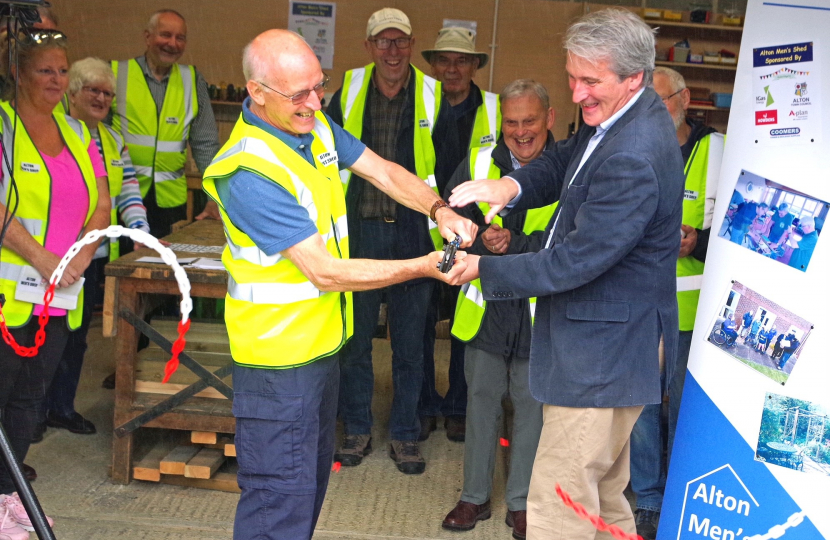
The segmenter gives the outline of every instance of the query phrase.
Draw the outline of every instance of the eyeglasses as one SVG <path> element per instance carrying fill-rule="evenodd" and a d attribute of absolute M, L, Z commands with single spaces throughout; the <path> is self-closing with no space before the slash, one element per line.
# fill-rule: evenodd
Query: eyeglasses
<path fill-rule="evenodd" d="M 84 86 L 82 90 L 90 94 L 93 98 L 97 98 L 100 94 L 106 99 L 110 99 L 114 98 L 114 93 L 110 91 L 94 87 Z"/>
<path fill-rule="evenodd" d="M 269 90 L 277 93 L 291 101 L 295 105 L 300 105 L 306 102 L 311 92 L 313 91 L 317 94 L 318 98 L 322 99 L 325 93 L 325 90 L 330 80 L 329 76 L 324 74 L 324 80 L 312 88 L 313 89 L 301 91 L 292 95 L 288 95 L 277 90 L 260 81 L 256 82 Z"/>
<path fill-rule="evenodd" d="M 67 35 L 61 31 L 49 29 L 35 29 L 24 32 L 24 41 L 40 45 L 52 40 L 53 41 L 64 43 L 67 41 Z"/>
<path fill-rule="evenodd" d="M 473 63 L 473 59 L 467 56 L 462 56 L 454 60 L 442 55 L 438 55 L 435 60 L 436 64 L 440 67 L 445 68 L 453 67 L 464 68 L 472 64 Z"/>
<path fill-rule="evenodd" d="M 399 49 L 407 49 L 410 47 L 411 39 L 410 37 L 399 37 L 401 38 L 389 39 L 385 38 L 369 39 L 370 42 L 374 43 L 375 47 L 380 50 L 385 50 L 390 48 L 393 43 Z"/>
<path fill-rule="evenodd" d="M 672 97 L 682 92 L 686 88 L 682 89 L 681 89 L 668 96 L 661 98 L 665 105 Z"/>

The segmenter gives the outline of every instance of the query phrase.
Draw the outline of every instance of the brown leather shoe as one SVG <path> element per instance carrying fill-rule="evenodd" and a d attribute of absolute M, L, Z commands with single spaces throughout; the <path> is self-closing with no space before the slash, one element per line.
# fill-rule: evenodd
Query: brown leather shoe
<path fill-rule="evenodd" d="M 21 464 L 21 469 L 24 475 L 29 482 L 34 482 L 37 478 L 37 474 L 36 470 L 32 467 L 24 463 Z"/>
<path fill-rule="evenodd" d="M 526 538 L 527 519 L 527 512 L 523 510 L 513 511 L 508 510 L 505 522 L 507 525 L 513 528 L 512 535 L 514 539 L 523 540 Z"/>
<path fill-rule="evenodd" d="M 466 434 L 466 416 L 450 416 L 445 418 L 445 426 L 447 437 L 450 441 L 457 442 L 464 442 Z"/>
<path fill-rule="evenodd" d="M 491 515 L 490 500 L 481 505 L 477 505 L 463 501 L 459 501 L 454 508 L 444 519 L 442 523 L 443 528 L 456 531 L 466 531 L 474 528 L 477 521 L 490 519 Z"/>

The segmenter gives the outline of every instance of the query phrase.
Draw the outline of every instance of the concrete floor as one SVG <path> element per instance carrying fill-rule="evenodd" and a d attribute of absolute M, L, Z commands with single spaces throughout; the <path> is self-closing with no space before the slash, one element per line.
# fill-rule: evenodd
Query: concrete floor
<path fill-rule="evenodd" d="M 238 495 L 220 492 L 134 481 L 126 486 L 112 484 L 108 477 L 111 450 L 113 391 L 101 389 L 101 380 L 113 370 L 112 341 L 101 337 L 100 318 L 94 320 L 76 409 L 96 424 L 99 433 L 92 436 L 76 435 L 50 427 L 41 443 L 33 446 L 25 462 L 36 468 L 39 476 L 33 487 L 46 513 L 55 519 L 55 537 L 66 540 L 125 539 L 186 540 L 231 538 L 234 513 Z M 500 448 L 492 499 L 494 516 L 467 533 L 452 533 L 441 528 L 441 521 L 458 500 L 462 484 L 463 444 L 448 441 L 439 419 L 439 428 L 421 447 L 427 463 L 426 473 L 417 477 L 400 474 L 387 454 L 388 434 L 386 429 L 391 388 L 391 353 L 386 340 L 375 340 L 376 377 L 374 451 L 361 466 L 343 469 L 333 474 L 315 537 L 323 540 L 390 539 L 467 539 L 471 540 L 510 539 L 512 530 L 504 524 L 504 452 Z M 449 341 L 439 339 L 436 352 L 439 362 L 436 371 L 446 377 Z M 440 380 L 438 390 L 445 390 L 447 380 Z"/>

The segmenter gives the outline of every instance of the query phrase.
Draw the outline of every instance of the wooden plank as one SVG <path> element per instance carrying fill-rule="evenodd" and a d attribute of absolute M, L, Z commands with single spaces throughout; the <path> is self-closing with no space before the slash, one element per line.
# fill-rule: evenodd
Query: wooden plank
<path fill-rule="evenodd" d="M 212 445 L 217 443 L 218 437 L 217 432 L 191 431 L 191 442 L 195 444 L 205 444 Z"/>
<path fill-rule="evenodd" d="M 240 493 L 241 491 L 238 486 L 236 473 L 226 472 L 219 472 L 209 479 L 203 479 L 189 478 L 184 476 L 170 475 L 162 475 L 160 483 L 164 484 L 205 489 L 209 489 L 233 493 Z"/>
<path fill-rule="evenodd" d="M 173 395 L 190 386 L 186 384 L 176 384 L 137 380 L 135 383 L 135 388 L 136 392 L 169 395 Z M 226 400 L 227 398 L 221 393 L 214 388 L 210 387 L 197 393 L 194 397 Z"/>
<path fill-rule="evenodd" d="M 176 445 L 176 441 L 168 437 L 158 442 L 148 451 L 144 457 L 134 464 L 133 469 L 133 478 L 139 480 L 159 482 L 161 477 L 160 463 L 173 449 Z"/>
<path fill-rule="evenodd" d="M 188 478 L 210 479 L 213 475 L 225 461 L 225 457 L 222 451 L 215 449 L 207 448 L 203 448 L 190 460 L 186 463 L 184 476 Z"/>
<path fill-rule="evenodd" d="M 224 455 L 228 457 L 236 457 L 236 453 L 235 444 L 233 443 L 229 443 L 225 445 L 224 450 Z"/>
<path fill-rule="evenodd" d="M 186 464 L 199 452 L 200 448 L 196 446 L 182 446 L 177 446 L 177 447 L 163 458 L 160 463 L 160 471 L 162 474 L 177 475 L 185 475 Z"/>
<path fill-rule="evenodd" d="M 103 337 L 113 337 L 117 335 L 116 312 L 116 308 L 118 305 L 118 297 L 117 278 L 113 277 L 106 277 L 104 289 L 103 322 Z"/>
<path fill-rule="evenodd" d="M 192 323 L 186 335 L 186 344 L 185 348 L 186 352 L 197 351 L 212 352 L 230 354 L 229 340 L 226 327 L 221 323 Z M 179 321 L 172 321 L 160 320 L 152 322 L 152 326 L 165 337 L 172 342 L 177 338 Z M 156 344 L 151 342 L 149 348 L 159 348 Z"/>

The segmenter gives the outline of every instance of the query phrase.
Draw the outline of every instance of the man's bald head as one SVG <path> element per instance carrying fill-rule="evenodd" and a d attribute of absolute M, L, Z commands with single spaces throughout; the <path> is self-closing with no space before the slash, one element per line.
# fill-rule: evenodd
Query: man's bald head
<path fill-rule="evenodd" d="M 246 46 L 243 52 L 243 72 L 246 80 L 260 81 L 267 78 L 269 74 L 290 75 L 293 69 L 300 67 L 308 68 L 310 63 L 319 69 L 319 61 L 314 53 L 300 35 L 291 31 L 279 29 L 273 29 L 260 34 Z"/>

